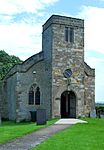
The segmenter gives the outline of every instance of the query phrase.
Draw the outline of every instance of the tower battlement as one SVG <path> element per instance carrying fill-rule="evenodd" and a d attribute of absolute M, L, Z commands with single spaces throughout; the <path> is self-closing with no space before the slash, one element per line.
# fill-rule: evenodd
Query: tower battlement
<path fill-rule="evenodd" d="M 62 16 L 56 15 L 52 15 L 45 23 L 43 26 L 43 31 L 47 29 L 51 24 L 58 24 L 63 25 L 67 25 L 71 27 L 72 26 L 73 27 L 77 27 L 84 28 L 84 20 L 77 18 Z"/>

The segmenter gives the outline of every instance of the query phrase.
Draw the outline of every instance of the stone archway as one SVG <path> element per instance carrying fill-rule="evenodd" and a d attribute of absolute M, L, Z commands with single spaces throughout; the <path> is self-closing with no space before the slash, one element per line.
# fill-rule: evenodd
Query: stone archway
<path fill-rule="evenodd" d="M 61 109 L 61 118 L 76 118 L 76 97 L 74 92 L 72 91 L 64 91 L 61 95 L 61 106 L 60 104 L 61 108 L 60 111 Z"/>

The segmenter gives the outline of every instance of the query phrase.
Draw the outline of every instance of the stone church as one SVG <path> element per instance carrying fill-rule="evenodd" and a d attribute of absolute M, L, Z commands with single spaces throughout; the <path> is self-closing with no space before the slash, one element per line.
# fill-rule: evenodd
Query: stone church
<path fill-rule="evenodd" d="M 36 111 L 41 108 L 46 109 L 46 113 L 47 119 L 56 117 L 65 118 L 77 118 L 82 116 L 88 116 L 95 108 L 95 70 L 93 69 L 84 62 L 84 20 L 80 19 L 63 16 L 56 15 L 52 15 L 45 23 L 43 26 L 42 39 L 42 51 L 39 53 L 32 56 L 26 60 L 21 64 L 14 66 L 9 72 L 4 79 L 0 94 L 1 108 L 1 114 L 2 118 L 8 118 L 11 120 L 21 121 L 24 120 L 30 120 L 31 118 L 30 111 Z"/>

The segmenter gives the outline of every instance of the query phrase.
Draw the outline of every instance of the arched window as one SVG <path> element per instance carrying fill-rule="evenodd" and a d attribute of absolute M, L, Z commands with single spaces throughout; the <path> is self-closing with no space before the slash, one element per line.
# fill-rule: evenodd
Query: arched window
<path fill-rule="evenodd" d="M 34 103 L 34 91 L 33 87 L 32 87 L 29 92 L 29 103 L 28 101 L 29 105 L 33 105 Z"/>
<path fill-rule="evenodd" d="M 40 105 L 40 91 L 39 87 L 36 88 L 35 97 L 35 103 L 36 105 Z"/>

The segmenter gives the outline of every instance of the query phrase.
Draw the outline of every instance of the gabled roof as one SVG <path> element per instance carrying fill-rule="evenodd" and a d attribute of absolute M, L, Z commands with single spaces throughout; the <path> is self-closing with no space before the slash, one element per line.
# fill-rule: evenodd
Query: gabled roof
<path fill-rule="evenodd" d="M 88 77 L 89 76 L 95 77 L 95 69 L 91 68 L 86 62 L 84 62 L 84 67 L 85 73 Z"/>
<path fill-rule="evenodd" d="M 21 64 L 16 65 L 12 68 L 11 69 L 7 74 L 4 79 L 8 78 L 17 72 L 25 72 L 30 69 L 33 65 L 43 60 L 44 58 L 43 52 L 39 52 L 41 53 L 38 53 L 30 57 Z"/>

